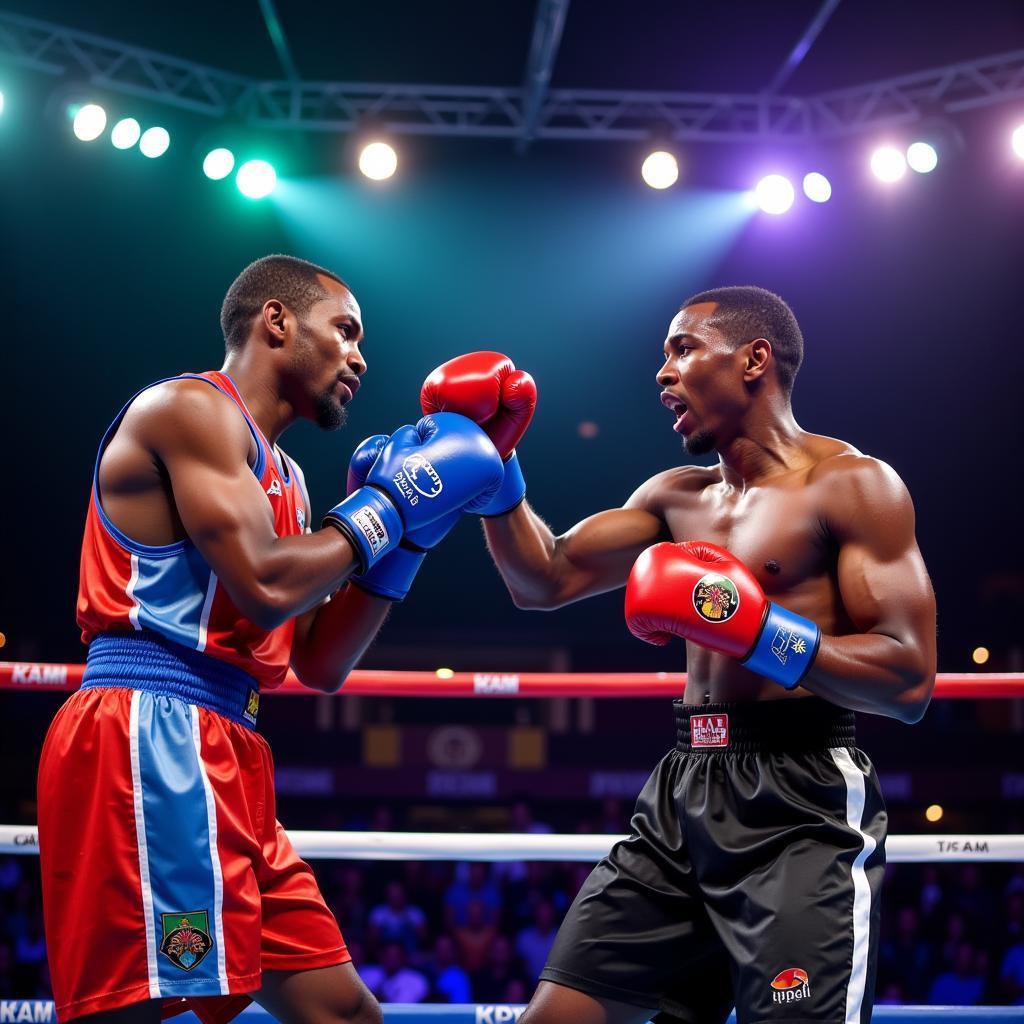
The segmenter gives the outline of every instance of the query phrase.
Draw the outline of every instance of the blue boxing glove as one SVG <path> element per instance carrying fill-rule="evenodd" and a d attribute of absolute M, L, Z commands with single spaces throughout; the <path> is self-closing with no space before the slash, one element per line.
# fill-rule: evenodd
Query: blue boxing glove
<path fill-rule="evenodd" d="M 352 582 L 367 591 L 381 597 L 397 601 L 404 599 L 429 549 L 438 544 L 460 518 L 460 511 L 454 511 L 432 523 L 405 534 L 397 547 L 374 564 L 364 575 L 352 577 Z M 384 433 L 368 437 L 358 446 L 352 456 L 348 470 L 347 493 L 351 494 L 363 485 L 377 458 L 389 439 Z"/>
<path fill-rule="evenodd" d="M 526 489 L 525 479 L 518 460 L 517 454 L 514 449 L 509 457 L 503 462 L 503 477 L 502 482 L 490 502 L 477 513 L 483 517 L 488 518 L 504 515 L 516 508 L 525 499 Z"/>
<path fill-rule="evenodd" d="M 323 525 L 332 525 L 346 536 L 358 558 L 362 575 L 399 544 L 404 534 L 432 523 L 456 511 L 476 512 L 488 504 L 503 480 L 503 467 L 499 454 L 483 430 L 467 418 L 455 413 L 439 413 L 421 418 L 415 426 L 404 425 L 388 439 L 366 477 L 366 482 L 326 514 Z"/>

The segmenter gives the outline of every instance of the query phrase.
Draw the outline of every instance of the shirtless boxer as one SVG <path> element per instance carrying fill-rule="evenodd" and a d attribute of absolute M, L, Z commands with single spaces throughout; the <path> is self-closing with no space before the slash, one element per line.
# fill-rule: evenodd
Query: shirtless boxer
<path fill-rule="evenodd" d="M 366 368 L 360 307 L 350 289 L 333 273 L 292 257 L 271 255 L 245 268 L 226 294 L 221 317 L 227 352 L 222 370 L 171 378 L 143 389 L 122 409 L 100 443 L 82 549 L 78 621 L 89 650 L 83 686 L 61 707 L 47 735 L 39 768 L 39 834 L 46 935 L 58 1020 L 89 1016 L 108 1024 L 153 1024 L 188 1004 L 207 1023 L 227 1021 L 252 998 L 289 1024 L 379 1024 L 380 1008 L 359 977 L 308 865 L 298 857 L 276 818 L 271 753 L 256 729 L 260 691 L 280 685 L 289 667 L 313 690 L 336 691 L 375 635 L 391 604 L 405 593 L 424 554 L 459 510 L 484 506 L 502 478 L 501 459 L 480 428 L 460 415 L 430 416 L 383 439 L 342 500 L 315 533 L 301 471 L 276 442 L 297 418 L 337 428 Z"/>
<path fill-rule="evenodd" d="M 853 710 L 916 722 L 928 705 L 935 673 L 935 600 L 915 537 L 912 500 L 894 470 L 842 441 L 806 432 L 795 422 L 789 397 L 804 353 L 802 336 L 792 312 L 780 298 L 757 287 L 708 290 L 687 300 L 669 326 L 657 382 L 687 453 L 718 453 L 717 465 L 674 467 L 644 482 L 621 509 L 600 512 L 557 537 L 524 500 L 525 485 L 515 452 L 506 449 L 505 481 L 484 522 L 488 545 L 517 607 L 549 610 L 627 584 L 626 621 L 636 635 L 655 644 L 686 637 L 688 679 L 683 699 L 675 702 L 678 743 L 658 764 L 637 801 L 630 834 L 599 863 L 570 908 L 522 1024 L 639 1024 L 649 1019 L 704 1024 L 723 1022 L 734 1004 L 739 1024 L 767 1021 L 866 1023 L 872 1008 L 886 819 L 876 773 L 855 743 Z M 490 430 L 488 418 L 529 420 L 502 385 L 513 369 L 487 352 L 455 359 L 434 371 L 423 388 L 424 408 L 462 411 Z"/>

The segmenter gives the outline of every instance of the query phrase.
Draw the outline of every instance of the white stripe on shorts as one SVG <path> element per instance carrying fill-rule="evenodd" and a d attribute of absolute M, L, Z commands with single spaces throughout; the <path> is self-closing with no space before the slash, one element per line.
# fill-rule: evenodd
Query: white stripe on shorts
<path fill-rule="evenodd" d="M 870 937 L 871 893 L 864 866 L 877 845 L 875 838 L 863 831 L 862 827 L 865 804 L 865 775 L 855 764 L 847 747 L 830 748 L 831 757 L 845 779 L 847 791 L 846 814 L 847 825 L 860 835 L 863 845 L 854 860 L 851 871 L 854 890 L 852 923 L 853 937 L 853 949 L 850 979 L 848 983 L 845 1016 L 845 1024 L 860 1024 L 866 984 Z"/>

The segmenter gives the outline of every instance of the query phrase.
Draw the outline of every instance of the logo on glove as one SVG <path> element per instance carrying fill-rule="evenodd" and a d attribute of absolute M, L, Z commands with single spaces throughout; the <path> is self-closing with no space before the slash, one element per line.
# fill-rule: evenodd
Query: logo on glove
<path fill-rule="evenodd" d="M 784 666 L 788 660 L 788 652 L 798 655 L 807 655 L 808 648 L 806 640 L 790 630 L 783 628 L 779 628 L 776 633 L 771 645 L 772 652 Z"/>
<path fill-rule="evenodd" d="M 428 460 L 422 454 L 414 454 L 409 456 L 404 460 L 402 468 L 408 480 L 418 493 L 428 498 L 436 497 L 443 491 L 443 485 L 439 474 Z"/>
<path fill-rule="evenodd" d="M 705 620 L 712 623 L 722 623 L 732 617 L 738 609 L 740 600 L 738 588 L 730 579 L 717 573 L 708 573 L 697 582 L 693 594 L 693 605 L 698 614 Z"/>

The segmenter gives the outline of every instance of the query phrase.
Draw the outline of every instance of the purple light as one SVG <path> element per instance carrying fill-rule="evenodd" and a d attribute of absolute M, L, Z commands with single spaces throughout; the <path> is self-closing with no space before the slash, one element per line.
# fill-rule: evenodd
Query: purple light
<path fill-rule="evenodd" d="M 803 179 L 803 190 L 808 199 L 817 203 L 824 203 L 830 199 L 832 192 L 832 187 L 827 177 L 818 172 L 809 172 Z"/>
<path fill-rule="evenodd" d="M 779 215 L 788 211 L 793 205 L 795 198 L 795 191 L 791 182 L 781 174 L 771 174 L 761 179 L 755 189 L 755 199 L 761 210 L 772 215 Z"/>
<path fill-rule="evenodd" d="M 894 183 L 905 176 L 907 169 L 907 163 L 902 151 L 891 146 L 884 146 L 875 150 L 871 157 L 871 170 L 878 179 L 886 183 Z"/>

